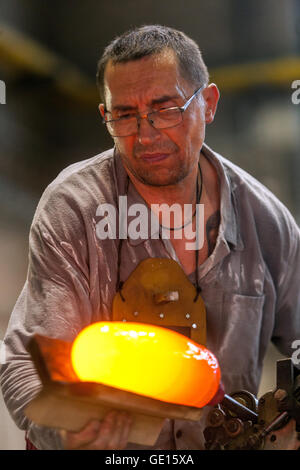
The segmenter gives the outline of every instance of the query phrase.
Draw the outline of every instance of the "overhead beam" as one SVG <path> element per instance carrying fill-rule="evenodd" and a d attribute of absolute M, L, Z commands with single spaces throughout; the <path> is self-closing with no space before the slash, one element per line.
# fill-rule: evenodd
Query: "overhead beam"
<path fill-rule="evenodd" d="M 74 65 L 35 40 L 5 24 L 0 24 L 0 60 L 17 74 L 27 72 L 51 79 L 59 92 L 85 105 L 95 105 L 98 99 L 96 85 Z M 292 56 L 241 64 L 234 64 L 210 69 L 211 80 L 217 83 L 222 92 L 232 92 L 245 90 L 263 85 L 284 86 L 290 86 L 295 79 L 300 79 L 300 57 Z"/>
<path fill-rule="evenodd" d="M 221 66 L 210 70 L 211 80 L 218 84 L 222 91 L 229 92 L 239 91 L 264 85 L 268 85 L 290 87 L 292 82 L 297 79 L 300 79 L 300 57 L 294 56 L 289 56 L 248 63 L 240 64 L 236 64 L 225 66 Z"/>
<path fill-rule="evenodd" d="M 96 85 L 75 66 L 71 63 L 53 52 L 46 47 L 22 33 L 6 25 L 0 23 L 0 60 L 17 74 L 25 72 L 38 75 L 42 77 L 51 79 L 58 90 L 72 99 L 88 105 L 97 102 L 98 97 Z"/>

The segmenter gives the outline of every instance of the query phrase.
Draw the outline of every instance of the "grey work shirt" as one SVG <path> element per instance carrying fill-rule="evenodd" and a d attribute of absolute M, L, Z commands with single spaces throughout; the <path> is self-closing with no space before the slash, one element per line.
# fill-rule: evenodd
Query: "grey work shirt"
<path fill-rule="evenodd" d="M 117 207 L 118 197 L 125 194 L 127 175 L 119 157 L 111 149 L 98 156 L 72 165 L 61 172 L 45 191 L 38 205 L 31 228 L 28 277 L 11 316 L 1 352 L 1 383 L 4 399 L 13 418 L 21 429 L 27 429 L 30 440 L 40 449 L 60 449 L 60 440 L 55 430 L 39 427 L 24 417 L 23 409 L 42 387 L 26 350 L 26 345 L 33 334 L 38 333 L 72 342 L 81 329 L 92 322 L 111 319 L 112 301 L 116 291 L 118 248 L 118 240 L 100 240 L 97 236 L 97 207 L 103 203 L 110 203 Z M 257 393 L 265 353 L 270 339 L 286 355 L 292 355 L 292 342 L 300 337 L 300 244 L 299 229 L 287 209 L 261 184 L 245 172 L 204 145 L 202 151 L 215 167 L 219 176 L 221 199 L 221 220 L 215 249 L 209 258 L 198 268 L 202 294 L 207 310 L 207 346 L 218 358 L 222 373 L 222 379 L 227 393 L 244 389 Z M 179 261 L 170 241 L 159 239 L 135 240 L 128 238 L 122 244 L 120 278 L 125 281 L 140 261 L 148 257 L 168 257 Z M 154 449 L 172 449 L 175 441 L 178 449 L 203 449 L 202 423 L 175 421 L 174 440 L 171 434 L 171 422 L 167 420 Z M 134 203 L 145 203 L 131 183 L 128 187 L 128 206 Z M 128 449 L 140 448 L 130 443 Z M 194 282 L 194 274 L 189 279 Z"/>

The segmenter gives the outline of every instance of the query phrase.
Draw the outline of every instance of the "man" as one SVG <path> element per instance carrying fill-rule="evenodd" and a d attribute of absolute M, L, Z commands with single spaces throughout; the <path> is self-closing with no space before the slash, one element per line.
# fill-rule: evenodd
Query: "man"
<path fill-rule="evenodd" d="M 163 26 L 146 26 L 126 33 L 108 46 L 99 63 L 97 75 L 101 98 L 99 110 L 114 141 L 115 149 L 65 169 L 45 191 L 38 206 L 31 229 L 28 278 L 11 317 L 2 352 L 1 384 L 6 403 L 19 427 L 26 429 L 30 440 L 37 448 L 98 449 L 138 449 L 127 441 L 132 419 L 129 415 L 113 411 L 100 422 L 92 422 L 80 433 L 72 433 L 40 428 L 24 417 L 23 409 L 40 389 L 40 384 L 26 350 L 28 341 L 35 332 L 71 341 L 84 326 L 96 321 L 112 319 L 112 301 L 117 290 L 141 261 L 149 257 L 172 258 L 179 263 L 204 300 L 207 312 L 207 346 L 217 357 L 221 366 L 223 382 L 227 393 L 242 389 L 257 392 L 264 357 L 269 341 L 273 340 L 283 353 L 291 356 L 293 340 L 300 338 L 300 295 L 298 287 L 300 278 L 299 229 L 289 212 L 267 189 L 246 173 L 204 145 L 206 124 L 213 122 L 219 97 L 217 86 L 208 82 L 208 73 L 197 45 L 181 32 Z M 111 204 L 118 210 L 119 195 L 128 195 L 128 206 L 133 203 L 146 203 L 148 210 L 156 204 L 192 205 L 192 216 L 179 223 L 176 217 L 170 220 L 170 240 L 162 237 L 136 240 L 129 236 L 121 241 L 97 236 L 97 209 L 100 204 Z M 203 449 L 202 423 L 167 421 L 153 449 Z M 175 237 L 176 230 L 186 226 L 196 229 L 195 207 L 198 202 L 204 205 L 204 243 L 192 250 L 187 249 L 188 236 Z M 162 224 L 161 213 L 156 214 Z"/>

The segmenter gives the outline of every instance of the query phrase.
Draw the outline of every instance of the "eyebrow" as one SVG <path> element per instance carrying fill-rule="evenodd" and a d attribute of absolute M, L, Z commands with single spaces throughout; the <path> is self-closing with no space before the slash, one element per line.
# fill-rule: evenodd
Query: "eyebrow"
<path fill-rule="evenodd" d="M 150 104 L 152 105 L 159 104 L 169 101 L 173 99 L 177 99 L 180 97 L 177 95 L 172 95 L 174 96 L 168 95 L 164 95 L 160 97 L 152 100 Z M 112 110 L 117 110 L 121 111 L 134 110 L 136 109 L 136 107 L 128 105 L 116 105 L 114 106 L 113 106 Z"/>

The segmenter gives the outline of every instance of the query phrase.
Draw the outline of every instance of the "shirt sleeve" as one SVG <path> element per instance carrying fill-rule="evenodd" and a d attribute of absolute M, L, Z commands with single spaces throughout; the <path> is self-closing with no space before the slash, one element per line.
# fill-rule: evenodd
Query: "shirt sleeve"
<path fill-rule="evenodd" d="M 288 213 L 286 218 L 282 222 L 282 246 L 281 250 L 276 250 L 276 244 L 274 247 L 273 258 L 276 259 L 280 269 L 276 277 L 276 287 L 277 297 L 274 329 L 273 330 L 272 341 L 281 353 L 290 357 L 293 355 L 293 342 L 300 339 L 300 230 L 292 216 Z"/>
<path fill-rule="evenodd" d="M 32 336 L 36 333 L 71 342 L 81 329 L 91 323 L 93 314 L 89 296 L 89 290 L 87 252 L 83 217 L 76 205 L 56 196 L 55 200 L 50 200 L 38 210 L 31 227 L 29 243 L 29 264 L 26 282 L 12 313 L 2 346 L 1 355 L 0 381 L 4 399 L 11 416 L 19 428 L 27 431 L 28 438 L 39 449 L 60 449 L 61 445 L 58 432 L 53 429 L 43 428 L 29 421 L 24 414 L 24 408 L 37 394 L 41 388 L 41 383 L 26 347 Z"/>

